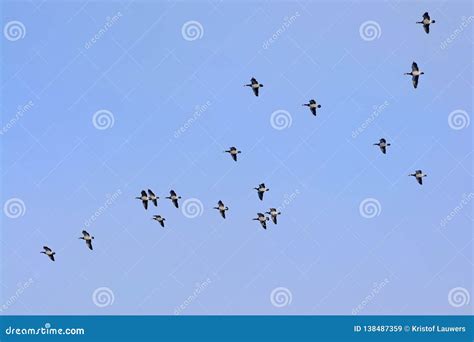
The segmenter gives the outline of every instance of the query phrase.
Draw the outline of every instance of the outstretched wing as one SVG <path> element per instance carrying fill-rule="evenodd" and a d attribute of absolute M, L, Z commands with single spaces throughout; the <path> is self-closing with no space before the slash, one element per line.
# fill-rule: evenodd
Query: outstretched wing
<path fill-rule="evenodd" d="M 260 200 L 263 200 L 264 191 L 258 191 L 258 196 Z"/>
<path fill-rule="evenodd" d="M 93 250 L 92 244 L 92 240 L 86 240 L 86 243 L 89 249 L 92 250 Z"/>
<path fill-rule="evenodd" d="M 225 211 L 226 210 L 220 210 L 220 212 L 221 216 L 225 219 L 226 218 Z"/>
<path fill-rule="evenodd" d="M 382 146 L 381 144 L 380 148 L 383 154 L 386 154 L 386 146 Z"/>
<path fill-rule="evenodd" d="M 313 115 L 316 116 L 316 108 L 315 107 L 311 108 L 310 106 L 310 110 Z"/>
<path fill-rule="evenodd" d="M 253 91 L 256 97 L 257 96 L 258 98 L 259 94 L 259 88 L 257 87 L 252 87 Z"/>
<path fill-rule="evenodd" d="M 145 209 L 147 210 L 148 206 L 148 200 L 143 200 L 142 203 Z"/>
<path fill-rule="evenodd" d="M 173 203 L 176 208 L 179 208 L 178 199 L 173 199 L 172 201 Z"/>
<path fill-rule="evenodd" d="M 415 89 L 417 88 L 418 84 L 419 76 L 413 76 L 412 78 L 412 82 Z"/>
<path fill-rule="evenodd" d="M 418 66 L 416 62 L 413 62 L 412 65 L 412 73 L 413 71 L 417 71 L 419 70 Z"/>

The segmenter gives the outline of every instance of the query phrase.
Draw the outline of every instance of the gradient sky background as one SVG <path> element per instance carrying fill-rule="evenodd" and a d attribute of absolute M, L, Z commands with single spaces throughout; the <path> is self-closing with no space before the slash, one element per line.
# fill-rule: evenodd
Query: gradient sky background
<path fill-rule="evenodd" d="M 182 309 L 181 314 L 349 314 L 378 288 L 378 292 L 360 310 L 360 314 L 471 314 L 471 303 L 458 307 L 449 304 L 448 293 L 459 286 L 472 293 L 472 199 L 446 225 L 441 222 L 472 192 L 472 125 L 456 131 L 448 123 L 448 115 L 458 109 L 472 115 L 472 2 L 344 1 L 221 2 L 73 1 L 3 1 L 1 10 L 2 28 L 13 19 L 24 23 L 26 36 L 13 42 L 2 36 L 1 114 L 3 128 L 16 115 L 17 107 L 32 101 L 33 106 L 2 135 L 2 207 L 11 198 L 20 198 L 25 205 L 22 217 L 12 218 L 1 212 L 1 303 L 5 304 L 23 282 L 33 281 L 1 314 L 172 314 L 205 281 L 207 286 Z M 148 187 L 164 198 L 172 188 L 185 199 L 198 198 L 203 204 L 202 216 L 188 218 L 165 198 L 146 212 L 134 197 Z M 87 230 L 95 237 L 92 253 L 79 238 L 87 220 L 116 192 L 120 194 Z M 264 230 L 251 218 L 270 207 L 283 207 L 278 225 Z M 270 123 L 271 114 L 278 109 L 289 111 L 293 123 L 287 129 L 275 130 Z M 183 38 L 182 25 L 193 19 L 203 25 L 202 38 L 190 41 Z M 104 108 L 113 114 L 114 126 L 104 130 L 94 128 L 93 114 Z M 92 299 L 94 290 L 107 286 L 114 295 L 113 304 L 98 308 Z M 365 198 L 375 198 L 380 204 L 376 218 L 364 218 L 358 207 Z M 381 35 L 370 41 L 363 40 L 358 29 L 366 21 L 377 21 Z M 292 299 L 284 308 L 271 305 L 271 292 L 281 286 Z M 425 72 L 416 91 L 406 73 L 414 60 Z M 119 11 L 122 16 L 89 49 L 84 45 Z M 355 139 L 352 132 L 373 115 L 374 107 L 387 103 L 377 117 Z M 416 23 L 427 10 L 436 21 L 428 35 Z M 264 85 L 259 98 L 243 86 L 253 75 Z M 195 107 L 210 104 L 177 139 L 174 133 L 194 116 Z M 266 49 L 263 44 L 293 16 L 297 18 Z M 313 98 L 323 105 L 315 118 L 302 104 Z M 221 151 L 235 145 L 243 151 L 237 164 Z M 383 136 L 392 144 L 385 156 L 372 144 Z M 253 188 L 263 181 L 271 189 L 260 203 Z M 220 198 L 230 207 L 226 221 L 213 208 Z M 429 174 L 422 187 L 409 174 L 418 168 Z M 57 252 L 55 263 L 39 253 L 46 244 Z M 150 219 L 154 213 L 167 217 L 166 229 Z M 467 24 L 446 47 L 441 44 L 467 20 Z"/>

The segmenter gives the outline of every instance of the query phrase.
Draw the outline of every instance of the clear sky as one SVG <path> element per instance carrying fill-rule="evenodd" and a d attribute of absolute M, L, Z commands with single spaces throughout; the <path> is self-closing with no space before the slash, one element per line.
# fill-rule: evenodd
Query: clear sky
<path fill-rule="evenodd" d="M 470 314 L 472 287 L 472 86 L 473 7 L 470 1 L 278 1 L 56 1 L 2 1 L 1 70 L 2 155 L 1 314 Z M 282 215 L 264 231 L 253 218 L 272 207 L 279 207 Z M 146 211 L 136 198 L 142 189 L 150 188 L 162 199 Z M 172 188 L 189 204 L 184 211 L 174 208 L 166 198 Z M 409 73 L 414 60 L 425 73 L 414 90 Z M 427 10 L 435 21 L 427 35 L 417 23 Z M 92 252 L 79 237 L 85 227 L 95 237 Z M 264 85 L 257 98 L 246 85 L 253 76 Z M 270 190 L 261 202 L 253 188 L 263 181 Z M 315 118 L 303 104 L 314 98 L 321 105 Z M 213 207 L 221 200 L 230 208 L 224 221 Z M 237 163 L 223 152 L 232 145 L 242 150 Z M 385 156 L 373 144 L 382 137 L 391 143 Z M 419 169 L 428 174 L 421 187 L 409 174 Z M 44 244 L 55 250 L 55 263 L 39 252 Z M 165 229 L 150 218 L 157 213 L 167 218 Z"/>

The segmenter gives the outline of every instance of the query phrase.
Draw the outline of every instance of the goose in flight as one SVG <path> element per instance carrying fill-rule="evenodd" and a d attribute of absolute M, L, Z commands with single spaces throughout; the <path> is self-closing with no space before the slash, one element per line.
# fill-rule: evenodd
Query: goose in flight
<path fill-rule="evenodd" d="M 166 219 L 163 217 L 159 215 L 153 215 L 153 218 L 152 219 L 158 222 L 159 222 L 162 227 L 165 227 L 164 222 Z"/>
<path fill-rule="evenodd" d="M 410 176 L 414 176 L 419 184 L 422 185 L 423 183 L 423 177 L 424 177 L 428 176 L 421 171 L 423 170 L 416 170 L 415 173 L 411 174 L 408 175 Z"/>
<path fill-rule="evenodd" d="M 429 34 L 430 30 L 430 24 L 432 24 L 436 22 L 436 21 L 431 19 L 427 11 L 423 14 L 423 18 L 422 21 L 416 22 L 418 24 L 422 24 L 425 32 L 428 34 Z"/>
<path fill-rule="evenodd" d="M 157 205 L 157 200 L 160 198 L 158 197 L 154 194 L 152 190 L 148 189 L 148 200 L 152 201 L 152 202 L 156 208 Z"/>
<path fill-rule="evenodd" d="M 219 211 L 221 215 L 224 219 L 226 218 L 225 213 L 225 212 L 230 209 L 226 206 L 224 204 L 220 199 L 218 202 L 218 206 L 213 208 L 218 210 L 220 210 Z"/>
<path fill-rule="evenodd" d="M 135 198 L 141 200 L 144 207 L 146 210 L 148 207 L 148 198 L 147 194 L 145 190 L 142 190 L 141 192 L 141 196 Z"/>
<path fill-rule="evenodd" d="M 267 229 L 266 221 L 270 220 L 269 219 L 269 218 L 265 216 L 265 215 L 261 213 L 257 213 L 257 218 L 253 218 L 253 220 L 255 220 L 259 221 L 263 228 L 266 229 Z"/>
<path fill-rule="evenodd" d="M 90 250 L 93 250 L 92 243 L 92 239 L 93 241 L 94 237 L 90 235 L 87 231 L 83 230 L 82 232 L 83 236 L 78 239 L 80 239 L 84 240 L 86 243 L 86 244 Z"/>
<path fill-rule="evenodd" d="M 420 71 L 418 66 L 416 62 L 413 62 L 412 65 L 412 71 L 409 73 L 405 73 L 405 75 L 411 75 L 412 77 L 412 82 L 415 89 L 416 89 L 418 84 L 419 76 L 424 74 L 424 72 Z"/>
<path fill-rule="evenodd" d="M 44 251 L 39 252 L 46 255 L 53 261 L 55 261 L 54 255 L 56 254 L 56 253 L 52 251 L 53 250 L 46 246 L 43 246 Z"/>
<path fill-rule="evenodd" d="M 224 152 L 229 153 L 232 157 L 234 161 L 237 161 L 237 154 L 239 154 L 242 152 L 235 147 L 230 147 L 229 150 L 224 151 Z"/>
<path fill-rule="evenodd" d="M 259 94 L 259 88 L 263 87 L 263 84 L 261 84 L 253 77 L 252 77 L 250 82 L 252 83 L 244 85 L 245 86 L 251 87 L 256 97 L 257 96 L 258 98 Z"/>
<path fill-rule="evenodd" d="M 312 99 L 309 101 L 310 102 L 302 105 L 305 106 L 309 107 L 310 110 L 313 115 L 316 116 L 316 110 L 317 108 L 321 108 L 321 105 L 316 103 L 317 102 L 313 99 Z"/>
<path fill-rule="evenodd" d="M 171 200 L 176 208 L 179 208 L 178 199 L 181 199 L 181 196 L 177 196 L 176 192 L 173 190 L 170 191 L 170 196 L 166 197 L 166 198 Z"/>
<path fill-rule="evenodd" d="M 390 146 L 391 144 L 386 142 L 386 139 L 382 138 L 381 138 L 378 143 L 374 143 L 373 145 L 378 145 L 383 154 L 386 154 L 386 150 L 387 146 Z"/>
<path fill-rule="evenodd" d="M 277 224 L 277 216 L 281 214 L 276 208 L 270 208 L 268 212 L 265 213 L 269 215 L 270 215 L 271 218 L 273 223 L 276 224 Z"/>
<path fill-rule="evenodd" d="M 258 187 L 254 188 L 254 189 L 258 191 L 258 196 L 260 200 L 263 200 L 263 196 L 265 192 L 269 191 L 270 189 L 266 187 L 264 183 L 261 183 Z"/>

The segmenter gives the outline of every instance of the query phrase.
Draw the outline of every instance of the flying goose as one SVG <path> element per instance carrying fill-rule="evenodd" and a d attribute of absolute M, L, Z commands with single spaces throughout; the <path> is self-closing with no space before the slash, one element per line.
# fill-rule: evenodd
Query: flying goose
<path fill-rule="evenodd" d="M 81 239 L 83 239 L 86 243 L 90 250 L 93 250 L 92 243 L 92 239 L 93 241 L 94 237 L 90 235 L 87 231 L 84 230 L 82 231 L 83 237 L 78 238 Z"/>
<path fill-rule="evenodd" d="M 54 255 L 56 254 L 56 253 L 52 251 L 49 247 L 45 246 L 43 246 L 44 251 L 39 252 L 46 255 L 53 261 L 55 261 Z"/>
<path fill-rule="evenodd" d="M 226 206 L 224 204 L 220 199 L 218 202 L 218 206 L 213 208 L 218 210 L 219 210 L 219 211 L 221 215 L 224 219 L 226 218 L 225 214 L 225 210 L 226 211 L 230 209 Z"/>
<path fill-rule="evenodd" d="M 259 92 L 259 88 L 264 86 L 262 85 L 264 84 L 260 84 L 254 77 L 252 77 L 250 82 L 252 83 L 248 84 L 247 84 L 243 86 L 247 86 L 251 87 L 256 97 L 257 96 L 258 98 Z"/>
<path fill-rule="evenodd" d="M 418 84 L 419 76 L 424 74 L 424 72 L 420 72 L 420 71 L 416 62 L 413 62 L 412 65 L 412 71 L 409 73 L 405 73 L 405 75 L 411 75 L 412 77 L 412 82 L 415 89 L 416 89 Z"/>
<path fill-rule="evenodd" d="M 281 214 L 276 208 L 270 208 L 268 212 L 265 213 L 269 215 L 270 215 L 272 220 L 274 224 L 277 224 L 277 216 Z"/>
<path fill-rule="evenodd" d="M 411 174 L 408 175 L 410 176 L 414 176 L 419 184 L 422 185 L 423 183 L 422 178 L 428 176 L 421 171 L 423 170 L 416 170 L 415 173 Z"/>
<path fill-rule="evenodd" d="M 157 200 L 160 198 L 158 197 L 154 194 L 152 190 L 148 189 L 148 200 L 152 201 L 152 202 L 155 206 L 156 208 L 157 204 Z"/>
<path fill-rule="evenodd" d="M 266 187 L 264 183 L 261 183 L 258 187 L 254 188 L 254 189 L 258 191 L 258 196 L 260 200 L 263 200 L 263 196 L 265 192 L 271 190 L 267 188 Z"/>
<path fill-rule="evenodd" d="M 253 218 L 253 220 L 255 220 L 259 221 L 264 229 L 267 229 L 266 221 L 270 220 L 269 219 L 269 218 L 265 216 L 265 215 L 261 213 L 257 213 L 257 218 Z"/>
<path fill-rule="evenodd" d="M 321 105 L 316 103 L 317 102 L 313 99 L 309 100 L 309 103 L 305 104 L 302 105 L 305 106 L 309 107 L 310 110 L 313 115 L 316 116 L 316 110 L 317 108 L 321 108 Z"/>
<path fill-rule="evenodd" d="M 236 147 L 230 147 L 229 150 L 224 151 L 224 152 L 229 153 L 232 157 L 234 161 L 237 161 L 237 154 L 240 154 L 241 152 L 239 149 L 238 151 Z"/>
<path fill-rule="evenodd" d="M 141 200 L 144 207 L 146 210 L 148 207 L 148 198 L 147 194 L 145 190 L 142 190 L 141 192 L 141 196 L 135 198 Z"/>
<path fill-rule="evenodd" d="M 423 14 L 423 18 L 422 21 L 419 22 L 415 22 L 418 24 L 422 24 L 425 32 L 428 34 L 429 34 L 430 30 L 430 24 L 432 24 L 436 22 L 435 20 L 431 20 L 430 16 L 429 16 L 428 12 L 426 12 Z"/>
<path fill-rule="evenodd" d="M 166 197 L 166 198 L 171 200 L 176 208 L 179 208 L 178 199 L 181 199 L 181 196 L 177 196 L 176 192 L 174 190 L 170 190 L 170 196 Z"/>
<path fill-rule="evenodd" d="M 382 138 L 381 138 L 378 143 L 374 143 L 373 145 L 378 145 L 383 154 L 386 154 L 386 147 L 391 145 L 391 144 L 386 142 L 386 139 Z"/>
<path fill-rule="evenodd" d="M 163 217 L 159 215 L 153 215 L 153 218 L 152 219 L 157 221 L 158 222 L 159 222 L 162 227 L 165 227 L 164 222 L 166 219 Z"/>

